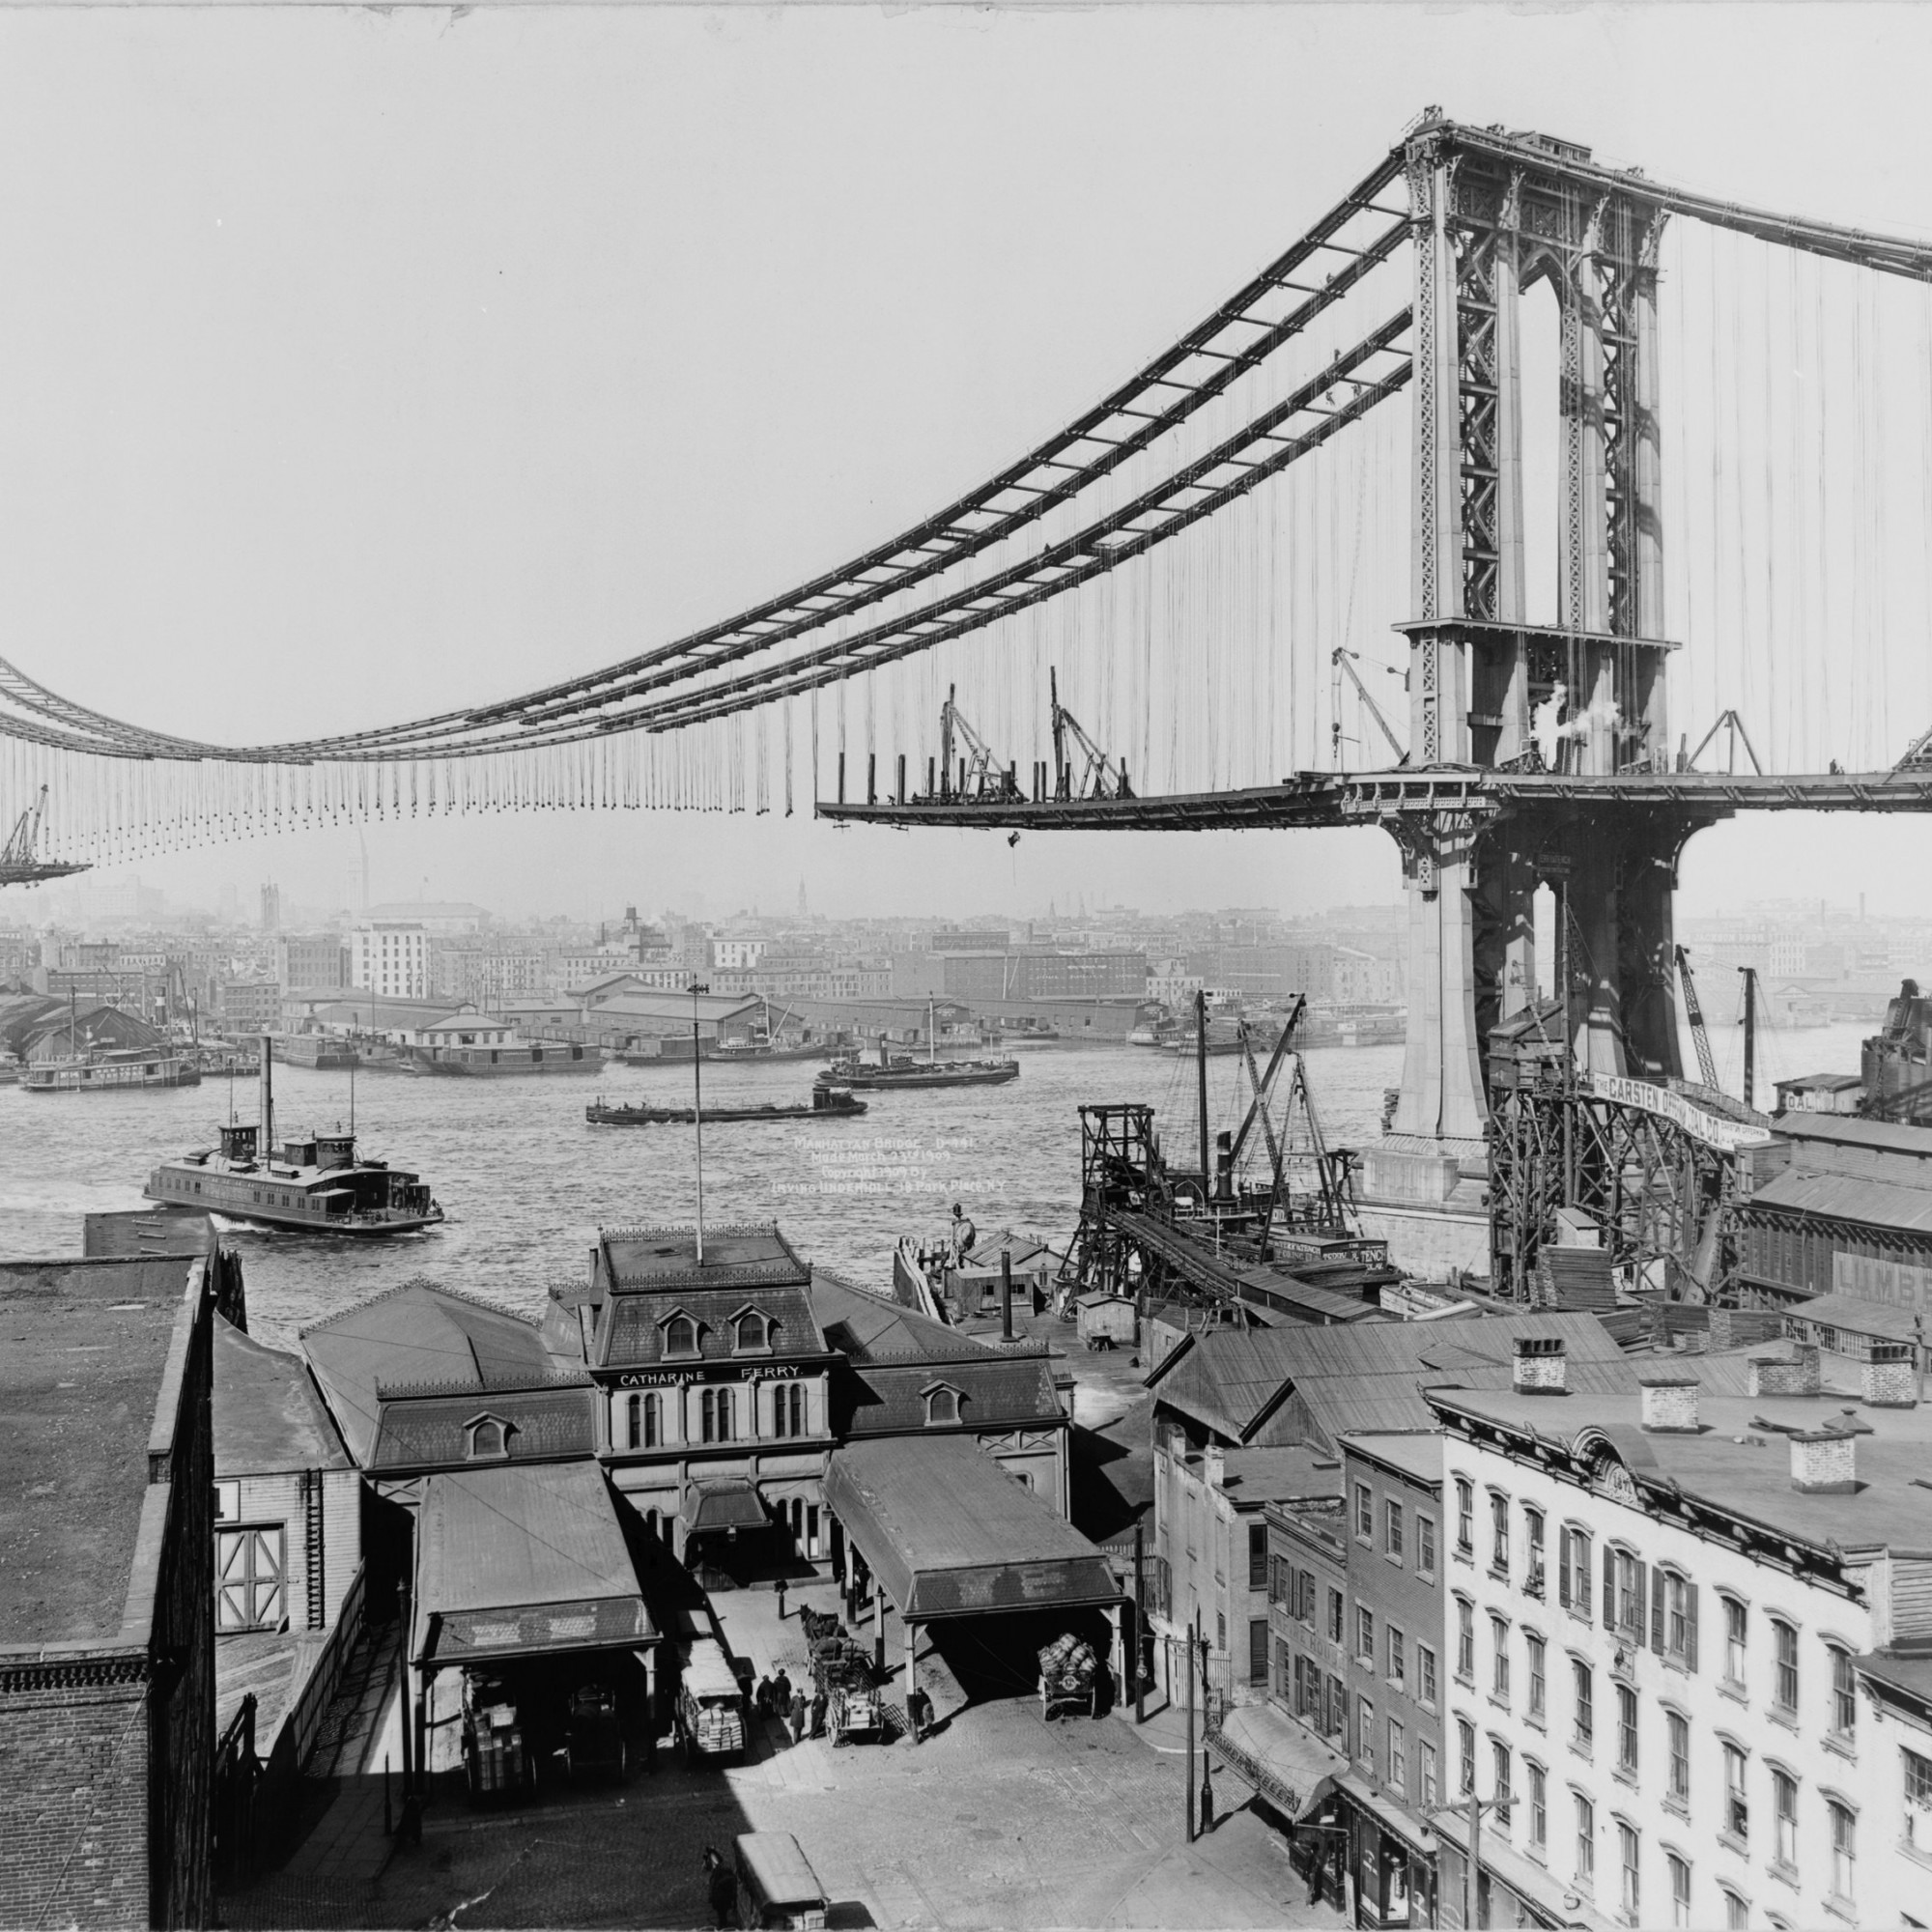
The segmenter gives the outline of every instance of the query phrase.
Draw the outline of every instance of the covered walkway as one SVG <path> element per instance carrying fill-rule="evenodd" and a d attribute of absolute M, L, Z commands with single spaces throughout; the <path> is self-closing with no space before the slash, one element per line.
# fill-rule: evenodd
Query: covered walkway
<path fill-rule="evenodd" d="M 904 1630 L 907 1694 L 916 1684 L 915 1660 L 920 1630 L 933 1624 L 973 1618 L 1026 1617 L 1020 1631 L 1105 1617 L 1108 1668 L 1117 1693 L 1122 1679 L 1120 1591 L 1105 1553 L 964 1435 L 939 1435 L 861 1442 L 838 1449 L 831 1460 L 823 1491 L 852 1553 L 846 1576 L 848 1613 L 853 1619 L 867 1577 L 872 1582 L 875 1659 L 884 1666 L 884 1608 L 889 1601 Z"/>

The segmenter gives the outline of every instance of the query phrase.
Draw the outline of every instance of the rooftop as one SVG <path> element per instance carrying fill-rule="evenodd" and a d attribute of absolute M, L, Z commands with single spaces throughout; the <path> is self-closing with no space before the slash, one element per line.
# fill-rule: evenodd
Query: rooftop
<path fill-rule="evenodd" d="M 1799 1111 L 1778 1116 L 1774 1130 L 1779 1138 L 1801 1143 L 1813 1142 L 1877 1150 L 1932 1159 L 1932 1128 L 1861 1119 L 1855 1117 Z"/>
<path fill-rule="evenodd" d="M 596 1281 L 621 1292 L 682 1289 L 747 1289 L 776 1286 L 808 1287 L 811 1275 L 775 1224 L 710 1227 L 704 1232 L 702 1260 L 698 1259 L 695 1230 L 683 1228 L 601 1229 L 592 1265 Z"/>
<path fill-rule="evenodd" d="M 1440 1435 L 1433 1432 L 1414 1433 L 1364 1432 L 1347 1435 L 1342 1445 L 1345 1451 L 1357 1451 L 1425 1486 L 1440 1487 L 1443 1475 L 1443 1443 Z"/>
<path fill-rule="evenodd" d="M 874 1364 L 1004 1360 L 1020 1351 L 995 1348 L 991 1344 L 852 1284 L 821 1269 L 812 1272 L 810 1293 L 810 1305 L 829 1345 L 856 1363 Z M 1036 1356 L 1045 1352 L 1043 1347 L 1023 1351 Z"/>
<path fill-rule="evenodd" d="M 214 1319 L 213 1416 L 214 1469 L 217 1477 L 354 1466 L 300 1356 L 265 1346 L 218 1315 Z"/>
<path fill-rule="evenodd" d="M 1793 1168 L 1755 1187 L 1748 1206 L 1752 1210 L 1773 1209 L 1807 1213 L 1896 1230 L 1932 1229 L 1932 1189 L 1866 1177 Z"/>
<path fill-rule="evenodd" d="M 1925 1547 L 1932 1500 L 1917 1481 L 1926 1473 L 1932 1442 L 1932 1403 L 1907 1408 L 1868 1406 L 1833 1390 L 1816 1397 L 1730 1396 L 1703 1390 L 1696 1434 L 1643 1433 L 1637 1396 L 1596 1393 L 1557 1395 L 1439 1387 L 1431 1398 L 1444 1413 L 1484 1419 L 1527 1438 L 1540 1438 L 1575 1452 L 1586 1434 L 1614 1447 L 1640 1489 L 1671 1487 L 1741 1520 L 1819 1548 L 1870 1549 L 1888 1546 Z M 1793 1488 L 1787 1436 L 1838 1423 L 1850 1416 L 1870 1429 L 1856 1439 L 1857 1490 L 1853 1494 L 1806 1493 Z"/>
<path fill-rule="evenodd" d="M 1306 1444 L 1284 1447 L 1227 1451 L 1220 1488 L 1232 1493 L 1236 1505 L 1259 1507 L 1262 1503 L 1336 1497 L 1342 1493 L 1341 1463 L 1329 1453 Z"/>
<path fill-rule="evenodd" d="M 105 1260 L 0 1264 L 0 1644 L 21 1645 L 113 1639 L 119 1634 L 150 1478 L 150 1444 L 178 1318 L 194 1258 Z"/>

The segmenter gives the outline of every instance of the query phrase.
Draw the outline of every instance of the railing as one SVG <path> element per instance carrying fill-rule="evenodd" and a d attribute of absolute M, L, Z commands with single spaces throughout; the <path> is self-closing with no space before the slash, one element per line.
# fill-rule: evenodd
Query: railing
<path fill-rule="evenodd" d="M 333 1624 L 296 1702 L 283 1721 L 283 1734 L 292 1738 L 295 1769 L 305 1765 L 313 1748 L 320 1726 L 335 1691 L 344 1663 L 362 1629 L 366 1569 L 359 1564 Z"/>

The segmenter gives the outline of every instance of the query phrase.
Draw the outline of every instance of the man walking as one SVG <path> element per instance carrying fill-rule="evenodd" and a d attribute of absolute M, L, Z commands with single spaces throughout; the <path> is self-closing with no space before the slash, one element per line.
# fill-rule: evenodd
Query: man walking
<path fill-rule="evenodd" d="M 793 1743 L 802 1743 L 804 1739 L 808 1709 L 807 1699 L 801 1686 L 794 1690 L 790 1705 L 790 1725 Z"/>
<path fill-rule="evenodd" d="M 714 1912 L 716 1928 L 724 1928 L 737 1923 L 737 1881 L 735 1872 L 715 1848 L 706 1846 L 703 1855 L 708 1899 Z"/>

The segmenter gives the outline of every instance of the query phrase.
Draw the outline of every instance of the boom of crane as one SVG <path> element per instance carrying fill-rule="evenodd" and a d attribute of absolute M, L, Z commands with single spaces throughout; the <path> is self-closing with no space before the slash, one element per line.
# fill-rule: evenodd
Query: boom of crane
<path fill-rule="evenodd" d="M 1331 744 L 1335 768 L 1340 771 L 1343 734 L 1341 715 L 1341 680 L 1345 673 L 1353 685 L 1360 701 L 1389 745 L 1397 765 L 1406 765 L 1409 754 L 1400 742 L 1354 667 L 1354 660 L 1359 654 L 1337 645 L 1331 653 L 1332 680 L 1331 704 Z"/>
<path fill-rule="evenodd" d="M 1049 668 L 1051 718 L 1055 769 L 1055 798 L 1061 801 L 1094 799 L 1128 799 L 1133 796 L 1123 763 L 1118 766 L 1105 754 L 1068 710 L 1059 703 L 1056 669 Z M 1068 753 L 1069 740 L 1083 761 L 1077 779 Z"/>
<path fill-rule="evenodd" d="M 77 873 L 87 868 L 79 864 L 37 861 L 34 856 L 46 803 L 48 787 L 43 784 L 33 806 L 21 813 L 4 849 L 0 849 L 0 884 L 29 884 Z"/>
<path fill-rule="evenodd" d="M 1253 1098 L 1231 1147 L 1231 1164 L 1237 1164 L 1253 1128 L 1259 1123 L 1269 1156 L 1270 1187 L 1257 1249 L 1265 1260 L 1269 1236 L 1278 1214 L 1285 1225 L 1295 1221 L 1295 1204 L 1285 1188 L 1285 1169 L 1291 1157 L 1304 1161 L 1312 1170 L 1315 1193 L 1302 1199 L 1300 1220 L 1335 1229 L 1348 1225 L 1347 1156 L 1327 1148 L 1300 1055 L 1296 1053 L 1278 1137 L 1270 1112 L 1270 1096 L 1278 1072 L 1290 1053 L 1294 1032 L 1306 1006 L 1305 996 L 1299 996 L 1264 1072 L 1258 1065 L 1245 1021 L 1238 1027 L 1241 1048 Z M 1301 1117 L 1304 1145 L 1293 1146 L 1296 1111 Z"/>
<path fill-rule="evenodd" d="M 1684 992 L 1687 1020 L 1690 1030 L 1704 1085 L 1714 1091 L 1719 1088 L 1713 1053 L 1698 998 L 1687 950 L 1681 944 L 1675 947 L 1675 955 Z"/>
<path fill-rule="evenodd" d="M 999 766 L 989 746 L 971 725 L 956 705 L 956 686 L 951 686 L 941 713 L 941 748 L 938 776 L 940 796 L 988 802 L 1019 798 L 1021 794 L 1013 770 Z M 955 751 L 963 754 L 955 763 Z"/>

